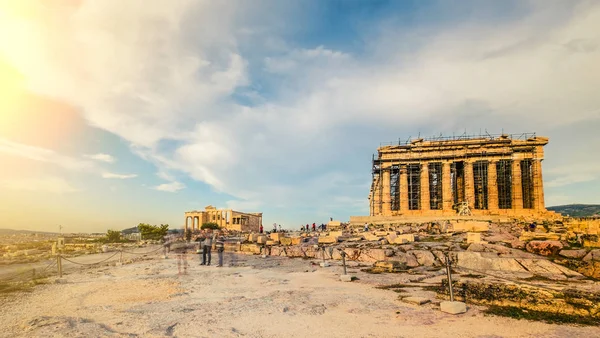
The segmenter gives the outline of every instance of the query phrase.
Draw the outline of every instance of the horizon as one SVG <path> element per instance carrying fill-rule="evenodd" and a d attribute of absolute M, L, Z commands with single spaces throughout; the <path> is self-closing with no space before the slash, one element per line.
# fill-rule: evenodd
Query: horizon
<path fill-rule="evenodd" d="M 600 85 L 600 2 L 576 1 L 463 1 L 451 5 L 443 1 L 230 1 L 226 2 L 192 1 L 171 2 L 58 0 L 52 2 L 0 1 L 0 32 L 11 32 L 0 39 L 0 195 L 0 228 L 49 232 L 60 225 L 75 232 L 94 233 L 130 228 L 140 223 L 168 224 L 175 229 L 183 228 L 185 211 L 202 210 L 206 205 L 248 212 L 262 212 L 265 231 L 276 223 L 287 229 L 333 220 L 347 221 L 350 216 L 369 215 L 368 197 L 371 181 L 371 157 L 381 143 L 427 135 L 531 133 L 549 138 L 542 164 L 546 207 L 574 204 L 600 204 L 600 159 L 594 155 L 600 147 L 600 97 L 594 92 Z"/>

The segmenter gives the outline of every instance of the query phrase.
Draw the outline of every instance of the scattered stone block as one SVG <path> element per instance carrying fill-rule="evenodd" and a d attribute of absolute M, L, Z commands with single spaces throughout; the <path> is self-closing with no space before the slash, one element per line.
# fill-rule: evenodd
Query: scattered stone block
<path fill-rule="evenodd" d="M 588 252 L 584 249 L 580 249 L 578 250 L 561 250 L 559 253 L 559 255 L 564 257 L 569 258 L 579 259 L 584 257 L 587 253 Z"/>
<path fill-rule="evenodd" d="M 337 243 L 337 237 L 327 236 L 322 236 L 318 237 L 318 243 L 321 244 L 330 244 Z"/>
<path fill-rule="evenodd" d="M 456 222 L 452 222 L 452 228 L 454 232 L 462 231 L 463 232 L 484 232 L 489 230 L 489 224 L 488 222 L 480 221 L 454 221 Z"/>
<path fill-rule="evenodd" d="M 325 262 L 321 262 L 320 265 L 322 267 L 328 267 L 330 266 L 329 263 Z"/>
<path fill-rule="evenodd" d="M 256 243 L 260 234 L 254 233 L 252 233 L 249 237 L 249 241 L 254 242 L 252 243 Z"/>
<path fill-rule="evenodd" d="M 440 303 L 440 307 L 441 311 L 446 313 L 453 314 L 457 314 L 464 313 L 467 311 L 465 302 L 451 301 L 445 301 Z"/>
<path fill-rule="evenodd" d="M 257 241 L 255 241 L 259 244 L 266 244 L 267 240 L 267 236 L 263 235 L 261 235 L 257 237 Z"/>
<path fill-rule="evenodd" d="M 298 245 L 302 242 L 302 238 L 300 237 L 294 237 L 292 238 L 291 239 L 291 245 Z"/>
<path fill-rule="evenodd" d="M 388 232 L 386 231 L 375 231 L 375 235 L 378 236 L 383 237 L 388 235 Z"/>
<path fill-rule="evenodd" d="M 367 233 L 363 234 L 364 238 L 369 241 L 376 241 L 380 239 L 381 237 L 370 233 Z"/>
<path fill-rule="evenodd" d="M 292 238 L 290 238 L 284 237 L 280 239 L 280 241 L 281 245 L 285 245 L 287 246 L 292 245 Z"/>
<path fill-rule="evenodd" d="M 278 241 L 270 240 L 266 240 L 266 243 L 264 244 L 269 245 L 273 245 L 278 244 Z"/>
<path fill-rule="evenodd" d="M 282 240 L 280 239 L 285 237 L 284 234 L 280 233 L 271 233 L 270 235 L 270 239 L 274 241 L 280 242 Z"/>
<path fill-rule="evenodd" d="M 422 305 L 430 302 L 430 299 L 429 299 L 422 297 L 410 296 L 402 299 L 402 301 L 408 303 L 418 305 Z"/>
<path fill-rule="evenodd" d="M 339 237 L 343 235 L 342 231 L 330 231 L 329 234 L 330 237 Z"/>
<path fill-rule="evenodd" d="M 403 244 L 408 243 L 416 241 L 415 240 L 414 234 L 404 234 L 400 235 L 395 235 L 394 234 L 395 238 L 393 242 L 388 240 L 390 244 Z"/>
<path fill-rule="evenodd" d="M 467 242 L 468 244 L 475 243 L 480 243 L 481 241 L 481 233 L 477 232 L 470 232 L 468 233 L 467 234 Z"/>
<path fill-rule="evenodd" d="M 562 243 L 559 241 L 532 241 L 526 244 L 526 251 L 533 253 L 545 256 L 556 255 L 563 247 Z"/>
<path fill-rule="evenodd" d="M 389 272 L 396 272 L 400 271 L 405 270 L 407 269 L 407 265 L 405 263 L 398 261 L 378 261 L 374 263 L 374 268 L 378 270 L 381 270 Z"/>
<path fill-rule="evenodd" d="M 340 276 L 340 280 L 343 282 L 350 282 L 352 281 L 352 277 L 353 276 L 345 274 L 347 275 L 342 275 Z"/>

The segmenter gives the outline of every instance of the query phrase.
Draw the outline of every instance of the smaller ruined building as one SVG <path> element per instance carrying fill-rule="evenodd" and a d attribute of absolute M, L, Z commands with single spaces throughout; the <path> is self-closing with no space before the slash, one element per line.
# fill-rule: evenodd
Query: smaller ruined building
<path fill-rule="evenodd" d="M 512 217 L 527 216 L 540 216 L 549 212 L 545 209 L 542 173 L 543 148 L 548 142 L 548 138 L 538 136 L 532 133 L 525 134 L 446 137 L 425 139 L 421 138 L 380 146 L 377 156 L 373 158 L 372 183 L 369 199 L 370 203 L 370 216 L 388 217 L 399 216 L 500 215 Z"/>
<path fill-rule="evenodd" d="M 222 228 L 230 230 L 246 232 L 255 231 L 259 231 L 260 226 L 262 223 L 262 213 L 248 213 L 237 211 L 230 209 L 218 209 L 211 205 L 205 207 L 205 211 L 197 211 L 197 210 L 185 212 L 185 232 L 200 230 L 201 225 L 205 223 L 216 223 Z"/>

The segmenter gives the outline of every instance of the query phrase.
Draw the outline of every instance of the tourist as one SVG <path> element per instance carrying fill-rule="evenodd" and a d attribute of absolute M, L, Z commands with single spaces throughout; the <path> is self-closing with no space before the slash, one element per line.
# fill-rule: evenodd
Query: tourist
<path fill-rule="evenodd" d="M 364 227 L 364 232 L 368 232 L 369 231 L 369 227 L 367 222 L 365 222 Z"/>
<path fill-rule="evenodd" d="M 305 229 L 307 233 L 310 231 L 310 225 L 308 224 L 307 223 Z"/>
<path fill-rule="evenodd" d="M 529 231 L 531 232 L 535 232 L 536 226 L 537 228 L 536 222 L 532 222 L 529 226 Z"/>
<path fill-rule="evenodd" d="M 262 235 L 263 231 L 263 226 L 261 223 L 259 230 L 259 231 Z"/>
<path fill-rule="evenodd" d="M 204 239 L 202 242 L 202 261 L 201 265 L 205 265 L 210 266 L 211 258 L 212 238 L 212 237 L 209 231 L 205 235 Z"/>
<path fill-rule="evenodd" d="M 217 267 L 222 267 L 223 265 L 223 256 L 225 239 L 222 232 L 219 232 L 218 236 L 216 240 L 216 248 L 218 255 L 218 263 Z"/>
<path fill-rule="evenodd" d="M 312 225 L 312 231 L 315 232 L 316 230 L 316 225 L 314 222 Z"/>
<path fill-rule="evenodd" d="M 304 232 L 304 225 L 301 225 L 301 232 Z"/>

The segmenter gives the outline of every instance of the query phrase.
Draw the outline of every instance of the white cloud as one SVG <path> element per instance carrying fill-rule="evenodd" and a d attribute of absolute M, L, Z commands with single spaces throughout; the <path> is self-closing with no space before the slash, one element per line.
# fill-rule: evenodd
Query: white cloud
<path fill-rule="evenodd" d="M 14 156 L 42 162 L 51 163 L 68 170 L 83 171 L 87 171 L 94 170 L 94 163 L 59 154 L 52 150 L 23 144 L 0 138 L 0 152 L 2 152 Z"/>
<path fill-rule="evenodd" d="M 76 192 L 81 191 L 78 189 L 73 187 L 65 180 L 63 178 L 50 176 L 42 176 L 44 177 L 28 178 L 14 178 L 10 180 L 0 182 L 0 185 L 5 188 L 13 190 L 38 192 L 44 192 L 60 194 Z"/>
<path fill-rule="evenodd" d="M 6 21 L 0 24 L 0 30 L 14 32 L 15 41 L 0 42 L 0 47 L 23 72 L 37 91 L 64 99 L 82 108 L 90 124 L 110 131 L 131 142 L 135 152 L 158 166 L 160 172 L 180 171 L 239 199 L 230 205 L 292 207 L 299 204 L 332 209 L 348 205 L 357 209 L 360 199 L 367 203 L 370 152 L 374 152 L 379 142 L 417 132 L 446 132 L 484 128 L 517 132 L 533 130 L 558 133 L 563 125 L 597 118 L 600 99 L 596 92 L 600 85 L 600 3 L 586 2 L 569 9 L 533 2 L 527 15 L 491 24 L 469 20 L 425 33 L 389 26 L 363 37 L 369 42 L 363 54 L 339 51 L 323 46 L 295 48 L 292 43 L 281 43 L 277 32 L 241 19 L 246 11 L 261 13 L 260 6 L 226 2 L 179 2 L 149 5 L 139 1 L 86 1 L 68 13 L 47 11 L 60 17 L 43 21 L 50 26 Z M 257 105 L 242 108 L 234 98 L 242 89 L 259 96 Z M 185 187 L 168 175 L 170 183 L 161 184 L 154 189 L 173 192 Z M 565 178 L 552 178 L 548 186 L 562 186 L 576 181 Z M 278 46 L 273 56 L 258 42 Z M 245 55 L 240 44 L 259 46 Z M 265 81 L 269 90 L 260 92 Z M 571 154 L 564 154 L 564 161 L 569 161 Z M 252 65 L 259 75 L 251 75 Z M 350 199 L 332 197 L 347 195 Z"/>
<path fill-rule="evenodd" d="M 98 154 L 88 154 L 84 155 L 84 157 L 98 161 L 103 162 L 109 163 L 113 163 L 117 160 L 114 157 L 108 154 L 100 153 L 96 153 Z"/>
<path fill-rule="evenodd" d="M 156 190 L 168 192 L 176 192 L 185 188 L 185 185 L 179 182 L 175 181 L 173 182 L 161 184 L 153 188 Z"/>
<path fill-rule="evenodd" d="M 127 179 L 134 178 L 138 176 L 137 174 L 118 174 L 107 172 L 103 173 L 102 172 L 102 177 L 108 179 Z"/>

